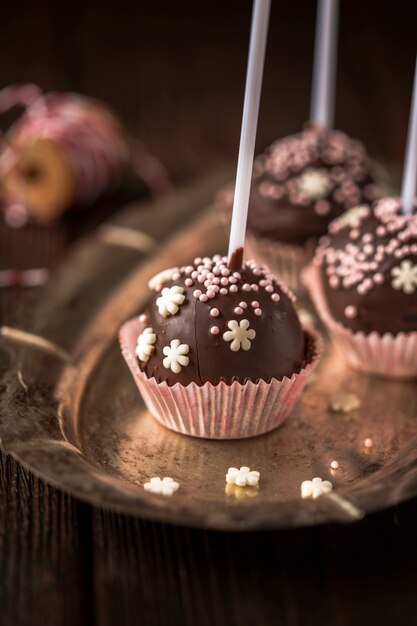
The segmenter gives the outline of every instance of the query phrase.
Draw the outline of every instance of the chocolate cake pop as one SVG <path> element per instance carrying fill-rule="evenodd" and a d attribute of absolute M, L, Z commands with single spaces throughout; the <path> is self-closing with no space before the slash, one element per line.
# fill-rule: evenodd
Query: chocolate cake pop
<path fill-rule="evenodd" d="M 280 425 L 290 413 L 318 359 L 318 339 L 303 331 L 292 304 L 293 296 L 289 290 L 275 279 L 266 268 L 251 262 L 243 262 L 247 212 L 257 124 L 270 4 L 269 0 L 256 0 L 254 4 L 245 98 L 228 257 L 198 258 L 190 265 L 165 271 L 153 278 L 150 285 L 156 291 L 149 307 L 138 320 L 131 320 L 121 329 L 120 338 L 123 354 L 150 411 L 167 427 L 194 436 L 216 438 L 243 438 L 264 433 Z"/>
<path fill-rule="evenodd" d="M 302 132 L 275 142 L 255 162 L 250 207 L 247 226 L 253 235 L 288 244 L 303 246 L 310 241 L 315 241 L 326 232 L 328 223 L 346 210 L 364 201 L 375 199 L 377 191 L 370 170 L 370 161 L 362 144 L 342 132 L 309 125 Z"/>
<path fill-rule="evenodd" d="M 300 395 L 308 376 L 316 367 L 320 350 L 320 339 L 310 331 L 303 331 L 293 305 L 294 295 L 264 267 L 252 262 L 245 262 L 240 270 L 234 272 L 228 266 L 226 257 L 218 255 L 212 258 L 196 258 L 194 264 L 162 271 L 149 282 L 154 294 L 145 312 L 122 327 L 120 337 L 122 351 L 134 378 L 151 413 L 168 428 L 193 436 L 216 438 L 239 438 L 257 435 L 276 428 L 286 419 Z"/>
<path fill-rule="evenodd" d="M 371 206 L 365 205 L 353 208 L 330 224 L 328 234 L 321 239 L 313 264 L 304 274 L 305 281 L 315 305 L 333 340 L 351 365 L 364 371 L 392 376 L 417 376 L 417 218 L 416 211 L 412 214 L 402 214 L 400 198 L 383 198 Z"/>
<path fill-rule="evenodd" d="M 155 288 L 155 294 L 143 318 L 146 327 L 138 341 L 139 366 L 146 375 L 171 386 L 177 383 L 187 385 L 191 382 L 201 385 L 207 382 L 216 385 L 222 381 L 230 384 L 235 380 L 240 382 L 289 378 L 300 371 L 306 356 L 306 344 L 305 337 L 293 305 L 293 295 L 265 269 L 252 262 L 245 263 L 240 271 L 232 271 L 227 267 L 227 258 L 218 256 L 213 258 L 195 259 L 194 264 L 164 273 L 150 284 Z M 152 346 L 149 351 L 144 350 L 144 346 Z"/>
<path fill-rule="evenodd" d="M 316 260 L 320 267 L 324 290 L 330 313 L 337 320 L 354 331 L 386 333 L 408 333 L 417 330 L 417 216 L 400 214 L 401 202 L 396 198 L 383 198 L 374 207 L 358 206 L 330 224 L 329 234 L 321 240 Z"/>

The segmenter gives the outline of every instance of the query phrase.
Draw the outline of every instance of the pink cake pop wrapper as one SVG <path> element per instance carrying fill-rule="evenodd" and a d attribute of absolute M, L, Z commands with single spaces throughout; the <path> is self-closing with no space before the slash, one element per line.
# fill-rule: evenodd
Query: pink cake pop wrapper
<path fill-rule="evenodd" d="M 335 346 L 349 365 L 355 369 L 366 373 L 390 377 L 405 378 L 412 378 L 417 377 L 417 332 L 392 334 L 386 333 L 382 335 L 375 331 L 367 335 L 362 332 L 355 332 L 335 320 L 329 310 L 326 300 L 318 267 L 312 264 L 303 272 L 303 281 L 310 294 L 311 299 Z"/>
<path fill-rule="evenodd" d="M 170 387 L 164 382 L 158 383 L 155 378 L 149 378 L 140 370 L 136 354 L 137 339 L 146 325 L 136 317 L 124 324 L 120 331 L 119 338 L 122 352 L 137 386 L 149 411 L 164 426 L 177 432 L 197 437 L 215 439 L 234 439 L 252 437 L 272 430 L 281 425 L 290 413 L 301 394 L 308 377 L 316 367 L 321 353 L 322 343 L 319 335 L 309 330 L 308 334 L 314 339 L 314 349 L 311 359 L 300 372 L 289 378 L 285 377 L 280 381 L 273 379 L 269 382 L 261 380 L 256 383 L 249 381 L 243 384 L 236 381 L 229 385 L 224 382 L 214 385 L 208 382 L 200 386 L 193 382 L 186 386 L 178 384 Z"/>

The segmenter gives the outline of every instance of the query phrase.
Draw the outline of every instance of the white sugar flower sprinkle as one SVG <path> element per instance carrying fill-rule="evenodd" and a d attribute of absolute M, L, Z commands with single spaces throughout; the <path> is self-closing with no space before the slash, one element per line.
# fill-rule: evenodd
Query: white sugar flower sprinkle
<path fill-rule="evenodd" d="M 248 486 L 257 486 L 259 482 L 260 477 L 260 473 L 258 471 L 252 470 L 248 467 L 244 466 L 239 469 L 234 467 L 230 467 L 226 475 L 226 484 L 233 484 L 241 487 Z"/>
<path fill-rule="evenodd" d="M 251 342 L 256 336 L 255 330 L 249 328 L 249 322 L 246 318 L 238 322 L 234 320 L 229 321 L 227 325 L 230 330 L 223 333 L 223 337 L 224 341 L 231 342 L 230 349 L 234 352 L 238 352 L 241 348 L 245 351 L 248 351 L 251 347 Z"/>
<path fill-rule="evenodd" d="M 156 336 L 152 328 L 150 327 L 146 327 L 137 340 L 136 354 L 141 362 L 147 362 L 155 350 Z"/>
<path fill-rule="evenodd" d="M 392 287 L 397 290 L 401 290 L 407 294 L 413 294 L 417 287 L 417 264 L 413 265 L 410 260 L 403 260 L 400 266 L 394 267 L 391 271 L 392 276 L 394 277 L 392 281 Z"/>
<path fill-rule="evenodd" d="M 178 482 L 174 481 L 171 477 L 165 477 L 162 479 L 159 477 L 154 477 L 144 484 L 145 491 L 155 494 L 158 494 L 167 496 L 171 496 L 178 490 L 180 486 Z"/>
<path fill-rule="evenodd" d="M 172 286 L 174 287 L 166 288 L 162 289 L 161 295 L 157 298 L 156 303 L 159 313 L 165 317 L 169 317 L 171 315 L 175 315 L 178 311 L 180 305 L 185 301 L 184 289 L 179 286 Z"/>
<path fill-rule="evenodd" d="M 333 488 L 332 482 L 325 480 L 323 481 L 320 477 L 316 477 L 311 480 L 304 481 L 301 485 L 301 497 L 304 499 L 316 499 L 321 496 L 327 494 L 331 492 Z"/>
<path fill-rule="evenodd" d="M 310 168 L 300 175 L 297 182 L 299 191 L 308 198 L 313 200 L 325 197 L 332 188 L 332 183 L 329 174 L 324 170 L 318 170 Z"/>
<path fill-rule="evenodd" d="M 153 290 L 159 290 L 163 285 L 172 280 L 174 275 L 179 271 L 179 267 L 172 267 L 174 268 L 169 268 L 162 271 L 157 274 L 150 279 L 148 283 L 149 288 Z"/>
<path fill-rule="evenodd" d="M 343 213 L 332 222 L 332 224 L 337 225 L 341 229 L 346 227 L 350 227 L 354 228 L 359 226 L 362 219 L 368 215 L 368 208 L 364 206 L 357 206 L 348 210 Z"/>
<path fill-rule="evenodd" d="M 163 354 L 167 357 L 163 359 L 163 364 L 166 369 L 171 369 L 171 371 L 177 374 L 181 372 L 182 366 L 187 366 L 189 363 L 189 357 L 185 355 L 189 354 L 189 346 L 186 344 L 181 344 L 180 339 L 175 339 L 171 341 L 170 346 L 165 346 L 163 349 Z"/>

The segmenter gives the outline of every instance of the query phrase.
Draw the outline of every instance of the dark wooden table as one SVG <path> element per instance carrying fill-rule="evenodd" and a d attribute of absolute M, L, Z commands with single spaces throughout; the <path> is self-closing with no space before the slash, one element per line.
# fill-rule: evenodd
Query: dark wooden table
<path fill-rule="evenodd" d="M 321 527 L 293 531 L 234 534 L 183 529 L 121 516 L 83 504 L 40 481 L 11 459 L 0 454 L 0 624 L 6 626 L 123 626 L 137 623 L 146 626 L 235 626 L 362 626 L 417 625 L 417 500 L 368 517 L 353 526 Z M 2 8 L 2 35 L 1 84 L 30 79 L 49 89 L 73 89 L 102 98 L 115 107 L 130 129 L 163 158 L 179 181 L 190 180 L 235 157 L 238 141 L 250 5 L 239 0 L 179 1 L 176 5 L 155 1 L 106 3 L 77 0 L 68 4 L 44 0 L 36 3 L 9 3 Z M 372 153 L 389 162 L 402 162 L 415 51 L 416 3 L 366 2 L 352 0 L 342 4 L 337 119 L 338 125 L 366 141 Z M 258 142 L 259 149 L 274 138 L 298 129 L 307 116 L 314 26 L 314 3 L 273 2 Z M 70 242 L 83 231 L 83 224 L 68 220 L 50 232 L 32 228 L 17 232 L 6 229 L 0 221 L 0 268 L 53 266 L 62 259 Z M 0 291 L 0 323 L 11 323 L 23 292 L 14 288 Z M 0 357 L 0 369 L 8 366 Z"/>

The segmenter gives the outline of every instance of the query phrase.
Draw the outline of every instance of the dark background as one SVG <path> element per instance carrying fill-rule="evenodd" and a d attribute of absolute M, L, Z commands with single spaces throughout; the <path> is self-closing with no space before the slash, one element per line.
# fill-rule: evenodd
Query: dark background
<path fill-rule="evenodd" d="M 417 505 L 416 500 L 371 516 L 356 525 L 237 535 L 176 528 L 115 515 L 78 502 L 36 479 L 10 458 L 0 456 L 0 624 L 8 626 L 117 625 L 223 625 L 412 626 L 417 624 Z M 37 81 L 44 89 L 74 90 L 97 97 L 112 105 L 131 132 L 142 139 L 168 165 L 179 185 L 235 161 L 238 144 L 251 7 L 249 0 L 98 2 L 41 1 L 32 3 L 10 2 L 2 6 L 0 86 L 17 81 Z M 401 168 L 416 49 L 417 3 L 411 0 L 379 1 L 342 0 L 336 125 L 365 141 L 372 155 Z M 258 138 L 259 150 L 275 138 L 298 130 L 308 116 L 316 2 L 312 0 L 273 1 Z M 18 265 L 31 261 L 52 265 L 64 255 L 68 239 L 65 227 L 44 234 L 12 233 L 0 228 L 0 262 Z M 0 318 L 11 320 L 18 293 L 0 293 Z"/>
<path fill-rule="evenodd" d="M 15 2 L 3 3 L 0 68 L 0 86 L 16 81 L 35 81 L 47 90 L 75 90 L 100 98 L 112 105 L 131 131 L 142 139 L 183 179 L 205 173 L 223 161 L 235 158 L 238 144 L 251 11 L 250 0 L 188 0 L 84 1 L 59 2 L 55 0 L 41 0 L 30 3 Z M 336 126 L 366 141 L 371 153 L 384 161 L 402 162 L 416 49 L 417 4 L 412 0 L 341 0 Z M 297 131 L 308 117 L 314 37 L 315 0 L 273 0 L 258 136 L 259 150 L 275 138 Z"/>

